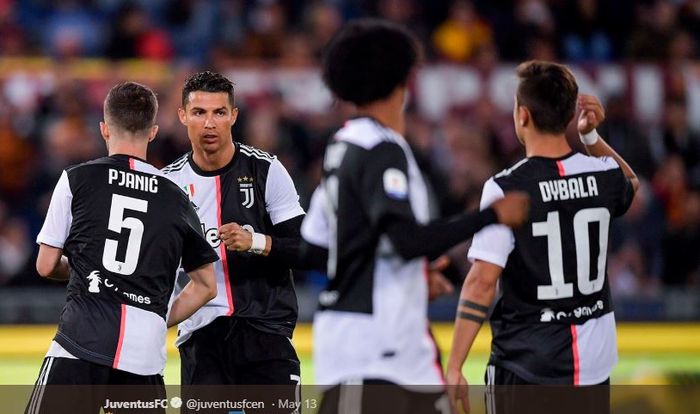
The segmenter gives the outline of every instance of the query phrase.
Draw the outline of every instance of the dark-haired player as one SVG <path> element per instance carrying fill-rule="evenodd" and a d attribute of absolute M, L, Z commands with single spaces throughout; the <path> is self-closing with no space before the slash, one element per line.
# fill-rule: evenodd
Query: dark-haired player
<path fill-rule="evenodd" d="M 490 319 L 493 337 L 490 359 L 486 374 L 487 385 L 521 385 L 530 384 L 591 385 L 608 383 L 611 370 L 617 360 L 616 331 L 606 269 L 609 224 L 612 219 L 626 213 L 639 182 L 633 171 L 595 132 L 595 128 L 604 118 L 603 109 L 595 97 L 578 94 L 578 86 L 572 73 L 563 65 L 532 60 L 516 68 L 519 79 L 514 108 L 514 120 L 517 136 L 525 147 L 527 158 L 489 179 L 484 186 L 481 203 L 484 208 L 506 192 L 515 190 L 528 192 L 532 199 L 530 220 L 518 230 L 512 230 L 504 226 L 488 226 L 476 234 L 468 255 L 474 263 L 463 285 L 451 356 L 449 360 L 447 376 L 453 400 L 460 399 L 467 406 L 466 381 L 460 372 L 474 339 L 496 294 L 496 286 L 500 279 L 500 293 Z M 496 412 L 530 412 L 530 407 L 539 412 L 605 412 L 606 399 L 585 398 L 578 403 L 546 409 L 547 399 L 526 402 L 511 395 L 496 400 Z M 575 116 L 577 102 L 581 112 L 578 122 L 578 130 L 590 156 L 573 152 L 565 137 L 565 129 Z"/>
<path fill-rule="evenodd" d="M 436 257 L 453 245 L 468 238 L 484 226 L 498 222 L 515 226 L 527 217 L 527 198 L 522 195 L 510 195 L 481 212 L 470 213 L 428 223 L 428 193 L 413 155 L 404 137 L 404 106 L 409 78 L 418 58 L 418 47 L 413 37 L 399 26 L 376 20 L 357 20 L 346 25 L 328 45 L 323 64 L 323 79 L 335 97 L 356 105 L 358 117 L 348 120 L 326 149 L 322 183 L 313 195 L 310 210 L 301 232 L 311 250 L 329 251 L 325 266 L 331 281 L 320 296 L 320 309 L 314 320 L 314 362 L 316 383 L 328 385 L 321 408 L 321 413 L 350 412 L 437 412 L 450 406 L 442 392 L 443 377 L 437 348 L 430 334 L 427 316 L 427 259 Z M 429 385 L 433 392 L 412 394 L 409 385 Z M 381 387 L 347 388 L 337 384 L 385 384 Z"/>
<path fill-rule="evenodd" d="M 208 241 L 219 253 L 220 260 L 215 263 L 218 292 L 217 297 L 179 326 L 178 344 L 182 362 L 181 376 L 183 385 L 202 384 L 258 384 L 297 385 L 301 381 L 299 360 L 290 340 L 297 320 L 297 303 L 290 267 L 296 260 L 301 239 L 300 228 L 304 213 L 291 177 L 276 157 L 258 149 L 233 141 L 231 129 L 237 118 L 238 110 L 234 104 L 234 84 L 221 74 L 206 71 L 195 74 L 186 80 L 182 93 L 182 106 L 178 112 L 181 123 L 186 126 L 192 150 L 165 168 L 163 172 L 185 190 L 195 205 Z"/>
<path fill-rule="evenodd" d="M 158 106 L 155 94 L 145 86 L 129 82 L 113 86 L 104 103 L 104 120 L 99 127 L 107 146 L 109 156 L 66 169 L 62 174 L 54 191 L 44 224 L 37 238 L 40 245 L 36 266 L 40 276 L 57 280 L 68 280 L 68 295 L 58 328 L 45 359 L 35 388 L 27 407 L 26 413 L 48 413 L 65 412 L 98 413 L 106 395 L 94 389 L 63 388 L 71 397 L 56 389 L 46 390 L 44 385 L 137 385 L 153 391 L 151 398 L 162 398 L 165 392 L 162 375 L 166 360 L 165 345 L 167 327 L 183 321 L 217 293 L 212 262 L 217 260 L 216 254 L 203 237 L 195 211 L 188 199 L 176 185 L 145 161 L 148 143 L 155 138 L 158 127 L 154 124 Z M 180 263 L 192 279 L 174 300 L 167 319 L 168 304 Z"/>

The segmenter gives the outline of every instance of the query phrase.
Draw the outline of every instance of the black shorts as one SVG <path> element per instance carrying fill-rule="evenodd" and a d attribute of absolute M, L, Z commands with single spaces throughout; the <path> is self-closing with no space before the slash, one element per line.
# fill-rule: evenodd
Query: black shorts
<path fill-rule="evenodd" d="M 324 391 L 318 414 L 352 413 L 357 414 L 378 414 L 383 413 L 410 414 L 414 413 L 439 414 L 450 412 L 449 400 L 445 392 L 418 392 L 409 390 L 399 385 L 384 380 L 363 380 L 361 385 L 350 385 L 346 384 L 338 385 Z"/>
<path fill-rule="evenodd" d="M 191 337 L 179 347 L 181 362 L 181 384 L 188 385 L 220 384 L 229 385 L 296 385 L 300 383 L 300 363 L 290 339 L 285 336 L 263 332 L 253 327 L 243 319 L 219 317 L 206 326 L 195 331 Z"/>
<path fill-rule="evenodd" d="M 609 379 L 600 384 L 588 386 L 558 385 L 537 385 L 527 381 L 509 370 L 489 364 L 485 373 L 486 393 L 486 414 L 534 413 L 543 414 L 610 414 L 610 383 Z"/>
<path fill-rule="evenodd" d="M 73 413 L 88 414 L 99 413 L 108 401 L 161 401 L 167 398 L 162 375 L 143 376 L 115 369 L 83 360 L 57 357 L 45 357 L 39 376 L 25 410 L 26 414 L 45 413 Z M 114 413 L 124 412 L 135 413 L 165 413 L 164 408 L 155 407 L 142 410 L 132 408 L 127 410 L 111 409 L 105 410 Z"/>
<path fill-rule="evenodd" d="M 268 407 L 279 399 L 296 402 L 301 401 L 300 393 L 300 362 L 289 338 L 285 336 L 263 332 L 255 328 L 242 319 L 226 317 L 219 317 L 206 326 L 195 331 L 191 337 L 179 347 L 181 359 L 181 392 L 184 400 L 193 399 L 207 401 L 239 400 L 268 401 Z M 185 413 L 196 412 L 183 405 L 180 412 Z M 219 412 L 214 410 L 198 410 L 198 414 Z M 261 410 L 247 409 L 244 412 L 253 414 Z M 294 410 L 273 411 L 289 413 Z"/>

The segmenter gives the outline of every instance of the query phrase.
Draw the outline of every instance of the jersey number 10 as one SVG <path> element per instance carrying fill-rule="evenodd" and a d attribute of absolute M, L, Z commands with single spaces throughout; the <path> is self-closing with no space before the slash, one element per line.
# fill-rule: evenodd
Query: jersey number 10
<path fill-rule="evenodd" d="M 129 275 L 133 274 L 137 266 L 144 229 L 144 225 L 142 221 L 134 217 L 124 217 L 125 210 L 139 211 L 144 213 L 147 212 L 148 202 L 145 200 L 114 194 L 113 193 L 108 225 L 108 229 L 117 233 L 121 233 L 123 229 L 130 229 L 124 262 L 117 260 L 118 241 L 106 238 L 102 261 L 105 269 L 112 272 L 124 275 Z"/>
<path fill-rule="evenodd" d="M 577 282 L 579 292 L 584 295 L 588 295 L 600 291 L 604 286 L 610 216 L 609 210 L 605 208 L 589 208 L 578 211 L 574 216 L 573 221 L 574 239 L 576 248 Z M 537 222 L 532 224 L 533 236 L 546 236 L 548 245 L 548 260 L 551 285 L 538 285 L 537 290 L 537 300 L 547 300 L 569 298 L 574 297 L 573 283 L 565 283 L 559 212 L 548 212 L 546 222 Z M 589 223 L 599 223 L 599 252 L 596 267 L 596 277 L 591 280 L 591 274 L 589 228 Z"/>

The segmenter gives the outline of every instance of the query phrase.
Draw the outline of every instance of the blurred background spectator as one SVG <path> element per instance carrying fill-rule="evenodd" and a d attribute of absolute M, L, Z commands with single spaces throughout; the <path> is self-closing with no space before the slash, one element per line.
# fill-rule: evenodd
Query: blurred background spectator
<path fill-rule="evenodd" d="M 477 54 L 478 50 L 492 43 L 492 29 L 478 14 L 472 2 L 467 0 L 457 0 L 451 5 L 447 19 L 436 28 L 433 34 L 433 40 L 434 46 L 439 56 L 457 63 L 467 63 Z"/>
<path fill-rule="evenodd" d="M 513 65 L 533 58 L 563 61 L 573 66 L 583 91 L 599 95 L 607 107 L 607 119 L 599 130 L 639 173 L 645 183 L 628 214 L 612 226 L 609 267 L 614 294 L 623 298 L 656 297 L 668 286 L 691 287 L 700 284 L 700 67 L 697 60 L 700 37 L 700 0 L 603 1 L 599 0 L 314 0 L 65 0 L 0 0 L 0 285 L 56 284 L 39 280 L 34 271 L 35 240 L 57 178 L 63 168 L 106 153 L 98 128 L 104 94 L 117 80 L 129 79 L 144 82 L 158 91 L 160 103 L 159 134 L 150 151 L 149 159 L 160 168 L 190 149 L 186 135 L 176 116 L 182 82 L 187 75 L 202 68 L 222 71 L 236 82 L 237 104 L 242 110 L 233 137 L 278 155 L 292 175 L 305 205 L 319 178 L 319 165 L 327 139 L 350 113 L 347 107 L 334 103 L 318 78 L 317 67 L 325 44 L 348 19 L 373 15 L 405 25 L 415 32 L 425 47 L 425 62 L 413 82 L 407 118 L 407 135 L 434 195 L 434 215 L 446 215 L 477 206 L 484 180 L 524 156 L 512 129 Z M 453 253 L 457 275 L 463 275 L 468 266 L 462 246 Z M 316 279 L 298 273 L 299 283 L 318 283 Z"/>

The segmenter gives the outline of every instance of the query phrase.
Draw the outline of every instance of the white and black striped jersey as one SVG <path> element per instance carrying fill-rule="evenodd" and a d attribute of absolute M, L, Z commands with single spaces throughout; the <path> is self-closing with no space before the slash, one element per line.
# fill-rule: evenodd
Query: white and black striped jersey
<path fill-rule="evenodd" d="M 404 261 L 381 228 L 383 221 L 392 216 L 408 218 L 413 222 L 426 223 L 430 217 L 427 189 L 409 146 L 403 137 L 370 118 L 359 118 L 348 121 L 336 134 L 325 153 L 322 183 L 313 195 L 307 216 L 302 226 L 302 235 L 307 243 L 328 249 L 328 285 L 320 296 L 320 308 L 314 319 L 314 357 L 315 379 L 318 384 L 336 384 L 361 378 L 383 379 L 398 384 L 442 385 L 442 373 L 435 344 L 430 335 L 427 317 L 427 260 L 423 257 Z"/>
<path fill-rule="evenodd" d="M 249 323 L 262 331 L 291 337 L 296 323 L 298 309 L 290 266 L 282 261 L 252 253 L 228 251 L 218 238 L 218 229 L 223 224 L 235 222 L 252 232 L 273 235 L 280 224 L 304 214 L 293 181 L 284 167 L 277 158 L 261 150 L 235 142 L 234 156 L 229 164 L 216 171 L 203 171 L 193 161 L 191 152 L 183 156 L 162 170 L 164 174 L 178 184 L 189 196 L 195 207 L 207 240 L 219 255 L 220 260 L 215 263 L 218 293 L 217 297 L 198 310 L 193 316 L 179 325 L 178 346 L 188 339 L 194 331 L 207 325 L 219 316 L 232 316 L 247 319 Z M 276 248 L 274 238 L 272 249 Z"/>
<path fill-rule="evenodd" d="M 166 314 L 180 262 L 187 272 L 217 260 L 216 254 L 203 237 L 195 211 L 187 198 L 178 187 L 145 161 L 125 155 L 112 155 L 64 170 L 54 191 L 44 224 L 37 238 L 38 243 L 62 249 L 70 264 L 67 302 L 61 315 L 58 330 L 48 356 L 77 358 L 141 375 L 161 374 L 165 364 Z"/>
<path fill-rule="evenodd" d="M 484 186 L 481 203 L 482 209 L 509 191 L 526 191 L 531 197 L 531 219 L 516 231 L 501 225 L 493 225 L 485 228 L 475 235 L 468 255 L 470 260 L 482 260 L 504 268 L 500 281 L 500 294 L 491 317 L 493 339 L 490 363 L 510 370 L 528 381 L 546 384 L 597 384 L 607 379 L 617 360 L 615 323 L 607 276 L 608 231 L 611 220 L 627 211 L 633 197 L 633 187 L 613 158 L 597 158 L 575 152 L 560 158 L 529 157 L 488 180 Z"/>

